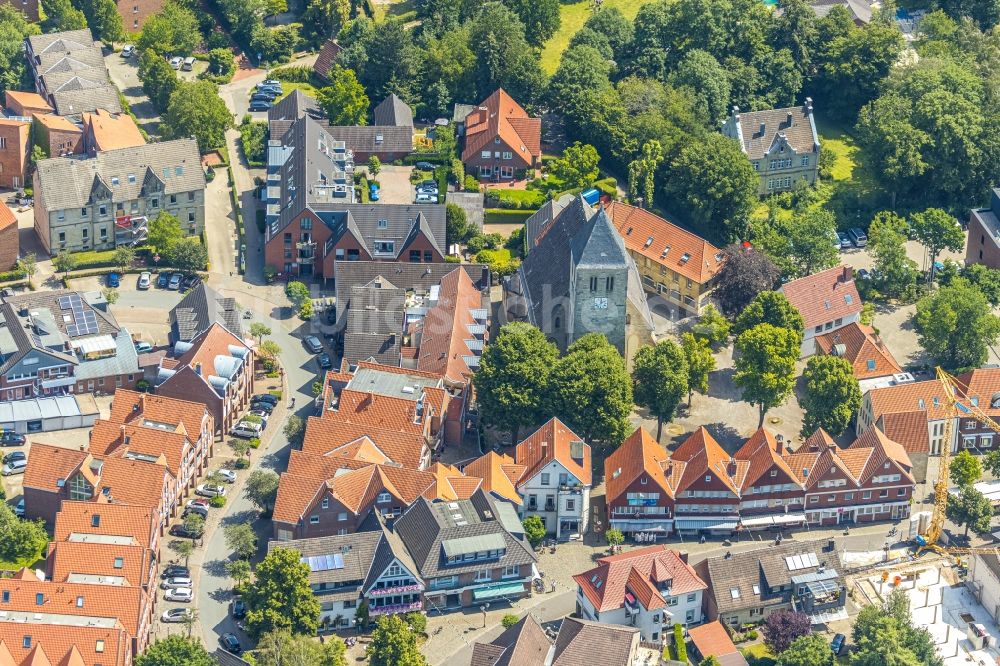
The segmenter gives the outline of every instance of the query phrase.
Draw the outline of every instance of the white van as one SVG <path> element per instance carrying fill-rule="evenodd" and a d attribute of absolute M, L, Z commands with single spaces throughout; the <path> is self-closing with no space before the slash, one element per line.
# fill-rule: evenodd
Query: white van
<path fill-rule="evenodd" d="M 192 71 L 194 66 L 195 58 L 193 57 L 186 57 L 183 61 L 181 68 L 184 71 Z"/>

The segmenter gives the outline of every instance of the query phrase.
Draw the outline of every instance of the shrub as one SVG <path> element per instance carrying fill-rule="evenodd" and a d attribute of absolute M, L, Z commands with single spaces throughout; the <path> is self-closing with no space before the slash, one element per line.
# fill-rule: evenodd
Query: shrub
<path fill-rule="evenodd" d="M 464 179 L 464 187 L 465 191 L 470 192 L 480 192 L 480 185 L 478 180 L 474 176 L 470 175 L 466 175 Z"/>
<path fill-rule="evenodd" d="M 487 203 L 492 207 L 497 207 L 518 210 L 536 210 L 545 204 L 546 198 L 543 192 L 536 190 L 487 190 Z"/>
<path fill-rule="evenodd" d="M 302 320 L 308 320 L 312 318 L 314 314 L 313 306 L 311 300 L 308 300 L 303 302 L 300 306 L 299 310 L 298 315 Z"/>
<path fill-rule="evenodd" d="M 271 70 L 267 77 L 282 81 L 296 83 L 312 83 L 313 68 L 306 66 L 286 66 Z"/>
<path fill-rule="evenodd" d="M 216 496 L 209 499 L 209 504 L 211 507 L 218 508 L 224 507 L 227 499 L 223 496 Z"/>
<path fill-rule="evenodd" d="M 682 625 L 678 623 L 674 625 L 673 629 L 674 641 L 674 647 L 677 658 L 677 660 L 686 663 L 687 659 L 686 646 L 684 638 L 684 631 Z"/>
<path fill-rule="evenodd" d="M 256 424 L 262 423 L 262 418 L 255 414 L 247 414 L 242 417 L 242 420 L 251 423 L 258 423 Z"/>
<path fill-rule="evenodd" d="M 514 614 L 504 614 L 501 623 L 504 628 L 508 628 L 516 624 L 519 620 L 518 616 Z"/>
<path fill-rule="evenodd" d="M 245 458 L 240 458 L 236 459 L 233 463 L 234 469 L 240 470 L 249 468 L 250 464 L 249 459 Z"/>
<path fill-rule="evenodd" d="M 417 612 L 411 612 L 404 615 L 405 622 L 409 625 L 413 632 L 420 634 L 426 633 L 426 628 L 427 618 L 423 613 Z"/>
<path fill-rule="evenodd" d="M 261 441 L 259 438 L 255 437 L 249 440 L 249 444 L 251 448 L 256 450 L 260 447 Z"/>
<path fill-rule="evenodd" d="M 485 211 L 485 222 L 489 224 L 520 224 L 525 222 L 535 212 L 530 210 L 516 210 L 493 208 L 487 208 Z"/>

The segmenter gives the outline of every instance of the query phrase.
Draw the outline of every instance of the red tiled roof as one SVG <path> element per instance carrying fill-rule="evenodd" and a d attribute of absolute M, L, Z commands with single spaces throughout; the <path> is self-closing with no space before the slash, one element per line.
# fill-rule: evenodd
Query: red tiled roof
<path fill-rule="evenodd" d="M 61 487 L 58 483 L 60 479 L 64 482 L 85 464 L 89 457 L 88 452 L 39 443 L 32 444 L 23 479 L 23 486 L 51 492 L 59 492 Z"/>
<path fill-rule="evenodd" d="M 418 435 L 423 435 L 424 424 L 416 422 L 416 402 L 406 399 L 344 389 L 341 393 L 335 418 L 340 421 Z M 430 418 L 425 412 L 424 418 Z M 329 417 L 323 421 L 330 421 Z"/>
<path fill-rule="evenodd" d="M 843 351 L 840 356 L 851 362 L 857 380 L 881 377 L 901 373 L 902 369 L 891 353 L 871 327 L 855 322 L 826 334 L 816 337 L 817 344 L 824 354 L 834 353 L 836 345 L 843 345 Z"/>
<path fill-rule="evenodd" d="M 730 457 L 704 427 L 700 427 L 672 453 L 672 459 L 687 462 L 679 483 L 674 489 L 676 493 L 682 492 L 695 483 L 702 477 L 711 473 L 723 482 L 732 492 L 738 496 L 749 468 L 749 462 L 744 460 L 736 460 L 730 464 Z"/>
<path fill-rule="evenodd" d="M 165 464 L 110 457 L 105 459 L 100 480 L 100 488 L 95 491 L 115 502 L 148 507 L 158 510 L 162 509 L 164 490 L 164 486 L 169 482 L 167 478 L 169 472 Z"/>
<path fill-rule="evenodd" d="M 466 161 L 476 157 L 488 145 L 492 145 L 495 138 L 499 137 L 528 163 L 532 162 L 541 155 L 541 118 L 530 118 L 526 111 L 502 89 L 498 89 L 465 118 L 465 145 L 461 160 Z"/>
<path fill-rule="evenodd" d="M 707 585 L 687 563 L 683 561 L 677 552 L 666 545 L 657 545 L 638 549 L 617 555 L 599 558 L 597 567 L 573 577 L 599 613 L 622 607 L 627 589 L 634 593 L 647 609 L 663 607 L 665 603 L 655 583 L 671 579 L 672 583 L 670 587 L 671 595 L 677 596 L 707 589 Z"/>
<path fill-rule="evenodd" d="M 17 220 L 15 215 L 5 203 L 0 203 L 0 229 L 3 229 L 9 226 L 17 224 Z"/>
<path fill-rule="evenodd" d="M 526 467 L 521 479 L 526 481 L 534 477 L 551 461 L 556 460 L 585 486 L 590 486 L 592 482 L 592 470 L 590 446 L 558 419 L 554 417 L 517 445 L 515 453 L 515 462 Z M 575 460 L 571 455 L 573 442 L 578 442 L 583 456 Z"/>
<path fill-rule="evenodd" d="M 921 411 L 914 411 L 910 412 L 888 413 L 882 415 L 876 425 L 884 432 L 889 439 L 898 443 L 909 453 L 920 453 L 925 454 L 929 453 L 929 431 L 925 413 Z"/>
<path fill-rule="evenodd" d="M 51 543 L 52 547 L 46 561 L 49 579 L 55 582 L 66 582 L 69 574 L 82 574 L 109 577 L 123 577 L 127 585 L 140 586 L 148 582 L 154 552 L 145 545 L 124 545 L 88 542 L 74 542 L 64 541 Z M 121 566 L 116 566 L 120 557 Z"/>
<path fill-rule="evenodd" d="M 771 432 L 761 427 L 749 438 L 733 456 L 738 460 L 744 460 L 750 463 L 742 485 L 743 490 L 752 486 L 769 470 L 773 467 L 778 468 L 794 479 L 795 475 L 782 457 L 783 447 L 775 438 Z"/>
<path fill-rule="evenodd" d="M 326 481 L 313 478 L 294 475 L 286 472 L 281 475 L 276 498 L 272 514 L 272 521 L 296 524 L 318 495 L 326 489 Z"/>
<path fill-rule="evenodd" d="M 92 627 L 75 625 L 32 623 L 28 625 L 12 622 L 2 622 L 0 626 L 0 666 L 34 666 L 48 664 L 52 666 L 89 666 L 97 664 L 104 666 L 125 666 L 132 661 L 126 658 L 131 654 L 129 637 L 122 627 Z M 31 636 L 30 647 L 24 647 L 26 634 Z"/>
<path fill-rule="evenodd" d="M 704 660 L 713 655 L 717 658 L 733 654 L 739 654 L 738 650 L 734 644 L 725 628 L 720 621 L 716 620 L 698 626 L 689 628 L 688 636 Z"/>
<path fill-rule="evenodd" d="M 83 113 L 83 120 L 94 138 L 96 151 L 105 151 L 143 146 L 146 142 L 132 117 L 125 113 L 114 115 L 103 109 L 99 109 L 92 113 Z"/>
<path fill-rule="evenodd" d="M 639 427 L 605 460 L 606 499 L 609 503 L 617 499 L 640 474 L 644 473 L 668 495 L 672 496 L 674 490 L 665 474 L 671 463 L 669 456 L 664 447 L 657 443 L 645 429 Z"/>
<path fill-rule="evenodd" d="M 851 266 L 840 266 L 786 283 L 780 289 L 803 317 L 805 330 L 809 331 L 819 325 L 860 313 L 863 305 L 854 282 Z"/>
<path fill-rule="evenodd" d="M 201 376 L 205 377 L 215 374 L 215 359 L 219 356 L 233 356 L 228 347 L 235 346 L 250 350 L 243 341 L 234 335 L 220 323 L 217 322 L 191 340 L 192 347 L 178 359 L 180 365 L 187 366 L 197 370 L 199 363 L 203 370 Z"/>
<path fill-rule="evenodd" d="M 613 202 L 604 208 L 628 249 L 641 255 L 656 263 L 700 284 L 706 283 L 713 278 L 723 265 L 722 251 L 694 233 L 677 226 L 647 210 L 618 202 Z"/>
<path fill-rule="evenodd" d="M 203 420 L 213 418 L 204 404 L 165 396 L 138 392 L 119 388 L 115 393 L 108 421 L 121 424 L 148 421 L 173 425 L 181 425 L 192 441 L 197 441 L 201 432 Z M 214 431 L 214 425 L 210 423 L 205 430 L 210 434 Z"/>
<path fill-rule="evenodd" d="M 441 279 L 437 304 L 429 309 L 421 324 L 422 332 L 418 355 L 417 369 L 443 376 L 456 383 L 468 382 L 473 372 L 464 359 L 475 354 L 465 342 L 477 338 L 469 331 L 469 327 L 477 324 L 472 311 L 482 308 L 482 295 L 465 270 L 457 268 Z"/>
<path fill-rule="evenodd" d="M 317 76 L 326 81 L 328 81 L 329 72 L 333 65 L 335 59 L 343 48 L 331 38 L 324 42 L 313 66 L 313 70 Z"/>
<path fill-rule="evenodd" d="M 304 452 L 341 457 L 348 457 L 351 452 L 357 450 L 357 442 L 364 437 L 369 438 L 380 451 L 394 462 L 412 469 L 419 469 L 426 444 L 421 431 L 392 429 L 393 420 L 373 419 L 374 423 L 364 418 L 377 410 L 359 409 L 360 416 L 349 419 L 312 417 L 308 419 L 302 448 Z M 412 408 L 413 402 L 378 396 L 379 410 L 387 412 L 393 407 L 403 403 Z M 353 445 L 341 451 L 345 445 Z"/>
<path fill-rule="evenodd" d="M 464 473 L 468 476 L 482 479 L 482 486 L 485 490 L 519 505 L 523 503 L 522 499 L 516 489 L 517 482 L 524 474 L 526 467 L 515 463 L 513 458 L 508 455 L 490 451 L 465 466 Z"/>
<path fill-rule="evenodd" d="M 112 504 L 77 501 L 63 501 L 55 520 L 53 541 L 60 542 L 68 540 L 72 534 L 93 534 L 131 537 L 137 545 L 149 547 L 151 534 L 155 532 L 158 520 L 149 507 L 120 504 Z M 99 517 L 96 526 L 94 516 Z"/>
<path fill-rule="evenodd" d="M 470 498 L 483 484 L 483 479 L 466 476 L 456 467 L 438 462 L 433 464 L 427 471 L 434 476 L 435 482 L 422 495 L 432 501 L 436 499 L 451 501 L 466 499 Z"/>

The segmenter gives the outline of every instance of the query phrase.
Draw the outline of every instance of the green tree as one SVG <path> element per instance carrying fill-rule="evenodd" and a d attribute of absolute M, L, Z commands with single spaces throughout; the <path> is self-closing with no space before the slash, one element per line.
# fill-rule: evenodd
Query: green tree
<path fill-rule="evenodd" d="M 239 587 L 245 583 L 249 582 L 251 575 L 251 567 L 249 561 L 245 559 L 238 559 L 227 562 L 225 566 L 227 575 L 234 580 L 235 584 Z"/>
<path fill-rule="evenodd" d="M 952 482 L 958 486 L 970 486 L 981 479 L 983 472 L 983 465 L 979 458 L 973 455 L 966 450 L 962 450 L 951 461 L 949 469 L 949 475 Z"/>
<path fill-rule="evenodd" d="M 688 87 L 697 100 L 699 115 L 706 120 L 706 124 L 712 127 L 718 127 L 728 114 L 731 91 L 729 76 L 726 71 L 715 57 L 706 51 L 695 49 L 687 52 L 681 60 L 669 80 L 674 87 Z"/>
<path fill-rule="evenodd" d="M 19 89 L 26 90 L 31 88 L 31 77 L 22 48 L 24 41 L 28 36 L 39 34 L 41 30 L 38 24 L 28 22 L 23 14 L 11 4 L 2 4 L 0 8 L 0 92 Z M 47 9 L 45 1 L 42 9 Z"/>
<path fill-rule="evenodd" d="M 255 322 L 251 324 L 249 331 L 250 335 L 258 341 L 258 345 L 262 342 L 264 337 L 270 336 L 272 333 L 271 327 L 261 322 Z"/>
<path fill-rule="evenodd" d="M 255 666 L 347 666 L 345 642 L 336 637 L 328 637 L 322 642 L 317 642 L 308 636 L 294 635 L 286 630 L 277 630 L 265 634 L 261 637 L 253 654 Z"/>
<path fill-rule="evenodd" d="M 184 558 L 185 566 L 188 565 L 190 556 L 194 550 L 194 545 L 192 541 L 185 539 L 176 539 L 169 542 L 168 547 L 180 557 Z"/>
<path fill-rule="evenodd" d="M 191 10 L 174 2 L 167 2 L 159 13 L 147 18 L 144 22 L 142 32 L 136 45 L 140 52 L 152 51 L 161 56 L 190 56 L 201 43 L 201 36 L 197 17 Z"/>
<path fill-rule="evenodd" d="M 733 381 L 742 391 L 742 400 L 759 407 L 759 427 L 762 427 L 768 410 L 783 403 L 791 393 L 795 382 L 795 364 L 798 357 L 801 334 L 788 328 L 777 327 L 769 323 L 761 323 L 740 334 L 734 345 L 739 354 L 736 360 Z"/>
<path fill-rule="evenodd" d="M 762 323 L 767 323 L 773 326 L 787 329 L 795 333 L 801 345 L 804 333 L 804 323 L 801 315 L 782 292 L 766 291 L 758 294 L 746 307 L 737 318 L 733 327 L 733 333 L 737 336 L 750 329 Z"/>
<path fill-rule="evenodd" d="M 248 500 L 264 514 L 269 514 L 273 509 L 278 490 L 279 477 L 274 471 L 259 469 L 254 471 L 248 476 L 244 491 L 244 497 Z"/>
<path fill-rule="evenodd" d="M 475 99 L 484 99 L 499 87 L 503 88 L 514 98 L 525 104 L 532 103 L 544 87 L 544 76 L 540 68 L 537 52 L 531 48 L 525 36 L 524 24 L 515 12 L 499 3 L 485 3 L 470 24 L 470 44 L 475 57 L 472 71 Z"/>
<path fill-rule="evenodd" d="M 549 389 L 549 374 L 556 362 L 558 354 L 555 345 L 548 341 L 539 329 L 526 323 L 508 323 L 501 328 L 495 340 L 488 345 L 480 361 L 480 366 L 473 378 L 484 423 L 512 431 L 512 443 L 517 443 L 520 428 L 534 425 L 542 421 L 543 405 Z"/>
<path fill-rule="evenodd" d="M 795 639 L 788 648 L 778 656 L 777 666 L 835 666 L 835 657 L 825 636 L 821 634 L 810 634 Z"/>
<path fill-rule="evenodd" d="M 245 622 L 248 632 L 255 638 L 275 629 L 286 629 L 295 634 L 314 635 L 319 625 L 320 605 L 309 584 L 309 566 L 300 561 L 298 550 L 279 548 L 270 551 L 257 567 L 255 584 L 248 588 L 244 597 L 248 608 Z"/>
<path fill-rule="evenodd" d="M 179 221 L 176 217 L 165 211 L 161 211 L 157 216 L 150 221 L 147 239 L 148 244 L 154 247 L 156 252 L 166 255 L 174 245 L 186 237 Z"/>
<path fill-rule="evenodd" d="M 830 211 L 806 209 L 795 212 L 790 219 L 778 223 L 767 231 L 757 242 L 767 252 L 778 265 L 782 266 L 786 275 L 797 277 L 806 276 L 818 271 L 833 267 L 839 261 L 839 251 L 830 240 L 836 236 L 836 220 Z"/>
<path fill-rule="evenodd" d="M 541 47 L 559 28 L 561 23 L 559 0 L 502 0 L 504 4 L 514 11 L 524 25 L 525 36 L 529 44 L 534 47 Z"/>
<path fill-rule="evenodd" d="M 181 82 L 171 94 L 161 125 L 161 132 L 166 139 L 193 137 L 197 140 L 199 150 L 203 153 L 225 146 L 225 132 L 234 126 L 232 115 L 219 95 L 217 85 L 209 81 Z"/>
<path fill-rule="evenodd" d="M 651 140 L 643 144 L 641 157 L 634 160 L 629 164 L 629 191 L 630 197 L 634 202 L 641 196 L 649 207 L 654 206 L 655 186 L 655 177 L 658 169 L 663 160 L 663 151 L 659 141 Z"/>
<path fill-rule="evenodd" d="M 706 657 L 699 662 L 698 666 L 721 666 L 721 665 L 717 658 L 713 655 L 708 655 L 710 656 Z"/>
<path fill-rule="evenodd" d="M 299 306 L 303 303 L 311 299 L 311 294 L 308 287 L 304 283 L 297 281 L 292 281 L 287 284 L 285 291 L 287 295 L 294 305 Z"/>
<path fill-rule="evenodd" d="M 984 495 L 971 486 L 965 486 L 960 489 L 958 495 L 949 495 L 946 510 L 946 515 L 949 520 L 960 526 L 965 526 L 964 534 L 967 535 L 970 527 L 979 533 L 988 531 L 993 513 L 992 505 Z"/>
<path fill-rule="evenodd" d="M 961 272 L 961 276 L 982 292 L 991 305 L 995 307 L 1000 305 L 1000 270 L 994 269 L 981 264 L 972 264 L 965 267 Z M 938 281 L 943 284 L 942 272 L 938 272 Z"/>
<path fill-rule="evenodd" d="M 502 618 L 501 623 L 504 628 L 509 628 L 514 625 L 519 621 L 519 617 L 515 614 L 511 613 L 506 613 Z"/>
<path fill-rule="evenodd" d="M 995 477 L 1000 475 L 1000 451 L 991 451 L 984 456 L 982 461 L 983 467 L 991 473 Z"/>
<path fill-rule="evenodd" d="M 208 67 L 207 71 L 223 82 L 227 82 L 231 80 L 236 70 L 236 64 L 235 57 L 230 49 L 226 48 L 217 48 L 209 51 L 208 58 Z"/>
<path fill-rule="evenodd" d="M 664 420 L 672 420 L 684 396 L 689 390 L 688 376 L 689 370 L 684 350 L 673 340 L 665 339 L 652 346 L 643 346 L 636 353 L 633 360 L 633 393 L 635 404 L 648 410 L 657 420 L 656 439 L 660 440 Z"/>
<path fill-rule="evenodd" d="M 113 305 L 119 301 L 120 295 L 119 291 L 117 289 L 109 287 L 104 287 L 101 291 L 103 297 L 108 304 Z"/>
<path fill-rule="evenodd" d="M 126 37 L 122 17 L 114 0 L 81 0 L 79 7 L 83 12 L 95 38 L 109 44 L 124 41 Z"/>
<path fill-rule="evenodd" d="M 692 327 L 692 331 L 695 336 L 706 341 L 710 345 L 716 345 L 727 342 L 732 328 L 732 323 L 718 312 L 714 305 L 709 304 L 704 307 L 701 314 L 698 318 L 697 323 Z"/>
<path fill-rule="evenodd" d="M 983 294 L 962 278 L 956 278 L 951 284 L 921 299 L 917 305 L 914 321 L 921 345 L 936 362 L 952 372 L 981 366 L 987 359 L 989 346 L 995 343 L 1000 331 L 1000 319 L 992 313 L 990 305 Z"/>
<path fill-rule="evenodd" d="M 198 238 L 191 238 L 185 237 L 169 246 L 165 254 L 168 265 L 172 266 L 182 271 L 193 272 L 205 270 L 208 263 L 208 256 L 206 247 L 202 244 Z"/>
<path fill-rule="evenodd" d="M 588 144 L 582 144 L 578 141 L 565 149 L 562 156 L 550 162 L 550 171 L 558 180 L 562 181 L 565 188 L 569 189 L 582 188 L 590 185 L 596 180 L 599 173 L 598 166 L 600 158 L 595 148 Z"/>
<path fill-rule="evenodd" d="M 727 247 L 723 252 L 723 264 L 716 278 L 716 287 L 713 295 L 719 303 L 723 313 L 730 317 L 737 315 L 745 309 L 758 294 L 772 290 L 780 275 L 780 271 L 767 255 L 752 247 L 745 248 L 735 244 Z"/>
<path fill-rule="evenodd" d="M 182 518 L 182 524 L 185 530 L 200 537 L 203 534 L 205 526 L 205 519 L 201 515 L 194 513 L 189 513 Z"/>
<path fill-rule="evenodd" d="M 23 520 L 18 518 L 8 504 L 0 503 L 0 560 L 8 562 L 31 561 L 27 564 L 33 563 L 39 556 L 47 543 L 47 535 L 44 528 L 44 522 L 40 520 Z"/>
<path fill-rule="evenodd" d="M 709 339 L 688 332 L 684 332 L 682 336 L 681 346 L 686 360 L 688 379 L 688 406 L 691 406 L 694 391 L 704 395 L 708 394 L 710 373 L 716 369 L 716 362 L 711 349 Z"/>
<path fill-rule="evenodd" d="M 747 238 L 749 217 L 758 200 L 758 177 L 736 142 L 719 134 L 712 133 L 700 141 L 692 141 L 683 147 L 671 163 L 665 189 L 668 199 L 676 202 L 679 209 L 687 210 L 690 221 L 713 241 L 725 243 Z"/>
<path fill-rule="evenodd" d="M 626 369 L 624 359 L 601 333 L 588 333 L 569 346 L 565 355 L 556 362 L 549 376 L 548 396 L 550 413 L 558 417 L 569 427 L 586 441 L 616 446 L 626 437 L 631 428 L 628 418 L 633 404 L 632 380 Z"/>
<path fill-rule="evenodd" d="M 924 174 L 928 167 L 923 154 L 931 138 L 927 133 L 911 124 L 908 119 L 912 111 L 909 101 L 897 94 L 888 94 L 871 102 L 861 109 L 856 127 L 858 142 L 863 145 L 872 162 L 881 165 L 873 174 L 881 186 L 891 194 L 891 206 L 895 208 L 897 195 L 909 192 L 913 182 Z"/>
<path fill-rule="evenodd" d="M 46 17 L 42 24 L 46 32 L 55 32 L 85 29 L 88 27 L 85 15 L 71 4 L 70 0 L 41 0 L 40 5 L 41 12 Z"/>
<path fill-rule="evenodd" d="M 624 536 L 621 531 L 615 528 L 609 528 L 605 534 L 605 538 L 610 546 L 618 546 L 624 544 Z"/>
<path fill-rule="evenodd" d="M 53 265 L 56 271 L 64 273 L 66 275 L 75 269 L 78 263 L 76 257 L 64 249 L 59 252 L 53 260 Z"/>
<path fill-rule="evenodd" d="M 368 160 L 367 166 L 367 170 L 370 175 L 374 178 L 376 178 L 380 172 L 382 167 L 381 161 L 379 159 L 376 155 L 371 155 Z"/>
<path fill-rule="evenodd" d="M 535 547 L 542 543 L 546 535 L 546 530 L 545 525 L 541 518 L 537 515 L 528 515 L 521 521 L 525 532 L 525 536 L 531 544 Z"/>
<path fill-rule="evenodd" d="M 803 375 L 806 387 L 800 406 L 806 411 L 802 429 L 802 436 L 807 437 L 820 427 L 837 437 L 848 429 L 854 416 L 860 407 L 862 395 L 851 363 L 843 358 L 830 355 L 810 357 Z"/>
<path fill-rule="evenodd" d="M 426 666 L 426 660 L 419 650 L 416 635 L 403 619 L 397 615 L 382 615 L 378 621 L 365 654 L 369 661 L 370 666 Z"/>
<path fill-rule="evenodd" d="M 132 265 L 136 257 L 136 252 L 135 247 L 124 245 L 117 248 L 114 253 L 113 258 L 114 265 L 123 273 L 133 266 Z"/>
<path fill-rule="evenodd" d="M 447 245 L 463 243 L 475 231 L 475 227 L 469 224 L 464 209 L 456 204 L 450 202 L 446 204 L 446 231 Z"/>
<path fill-rule="evenodd" d="M 26 279 L 30 280 L 37 273 L 37 258 L 35 252 L 28 252 L 17 260 L 16 269 L 25 275 Z"/>
<path fill-rule="evenodd" d="M 142 653 L 136 656 L 134 662 L 136 666 L 215 666 L 217 662 L 206 650 L 200 640 L 188 638 L 180 635 L 171 635 L 164 639 L 157 640 Z"/>
<path fill-rule="evenodd" d="M 349 20 L 351 9 L 350 0 L 309 0 L 302 17 L 303 31 L 303 37 L 313 45 L 318 46 L 327 39 L 337 37 Z"/>
<path fill-rule="evenodd" d="M 857 616 L 853 630 L 852 664 L 859 666 L 890 664 L 894 666 L 943 666 L 943 660 L 938 654 L 927 630 L 913 626 L 909 612 L 909 602 L 904 591 L 896 589 L 886 599 L 884 603 L 865 606 Z"/>
<path fill-rule="evenodd" d="M 877 289 L 885 296 L 892 298 L 908 298 L 915 292 L 917 273 L 916 263 L 907 256 L 905 247 L 907 228 L 905 220 L 891 212 L 883 211 L 876 214 L 868 230 L 868 250 L 874 258 L 874 279 Z"/>
<path fill-rule="evenodd" d="M 832 111 L 841 117 L 853 121 L 857 111 L 881 92 L 893 65 L 897 63 L 904 44 L 901 33 L 896 26 L 885 23 L 874 22 L 863 30 L 851 26 L 847 32 L 828 41 L 817 55 L 817 73 L 815 80 L 817 88 L 829 102 Z"/>
<path fill-rule="evenodd" d="M 252 527 L 249 523 L 242 522 L 224 526 L 224 534 L 227 546 L 240 559 L 248 560 L 256 554 L 257 550 L 257 537 Z"/>
<path fill-rule="evenodd" d="M 953 251 L 960 251 L 964 245 L 965 235 L 957 220 L 945 211 L 938 208 L 930 208 L 922 212 L 914 213 L 911 217 L 911 226 L 918 240 L 928 250 L 931 267 L 930 275 L 934 273 L 933 266 L 941 250 L 946 249 Z"/>
<path fill-rule="evenodd" d="M 287 420 L 283 429 L 283 433 L 291 446 L 294 448 L 300 448 L 304 437 L 305 427 L 305 421 L 300 417 L 296 415 L 290 415 Z"/>
<path fill-rule="evenodd" d="M 156 109 L 162 112 L 167 108 L 171 95 L 179 84 L 177 74 L 164 57 L 152 50 L 147 50 L 142 52 L 139 58 L 138 75 L 143 87 L 144 92 Z"/>
<path fill-rule="evenodd" d="M 318 98 L 320 104 L 332 125 L 365 125 L 370 102 L 364 88 L 358 80 L 353 70 L 345 68 L 335 64 L 331 69 L 328 76 L 330 83 L 319 91 Z"/>

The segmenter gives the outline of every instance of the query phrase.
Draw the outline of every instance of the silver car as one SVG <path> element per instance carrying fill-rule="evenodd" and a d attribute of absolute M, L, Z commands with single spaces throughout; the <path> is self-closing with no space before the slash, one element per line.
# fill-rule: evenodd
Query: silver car
<path fill-rule="evenodd" d="M 24 474 L 27 464 L 27 460 L 13 460 L 3 465 L 0 469 L 0 475 L 5 476 Z"/>
<path fill-rule="evenodd" d="M 192 588 L 192 583 L 190 577 L 172 577 L 174 578 L 169 578 L 161 582 L 160 587 L 165 590 L 171 589 L 188 588 Z"/>
<path fill-rule="evenodd" d="M 148 290 L 151 285 L 151 274 L 148 272 L 142 272 L 138 279 L 137 288 L 140 290 Z"/>

